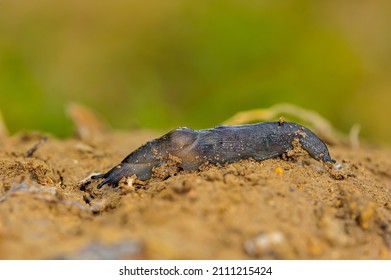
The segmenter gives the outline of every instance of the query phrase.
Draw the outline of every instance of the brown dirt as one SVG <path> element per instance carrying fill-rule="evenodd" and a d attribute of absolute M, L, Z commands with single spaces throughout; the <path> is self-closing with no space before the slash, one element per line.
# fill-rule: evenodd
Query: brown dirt
<path fill-rule="evenodd" d="M 25 154 L 42 139 L 42 135 L 37 133 L 21 134 L 0 139 L 0 259 L 214 259 L 391 259 L 391 152 L 387 149 L 369 147 L 354 149 L 343 146 L 330 147 L 331 156 L 343 165 L 340 170 L 331 170 L 305 155 L 293 158 L 288 154 L 282 159 L 274 159 L 257 162 L 249 160 L 227 165 L 222 167 L 204 166 L 201 171 L 188 173 L 181 172 L 174 176 L 156 176 L 144 185 L 132 185 L 132 179 L 122 181 L 119 188 L 104 187 L 100 190 L 96 189 L 96 181 L 81 187 L 80 181 L 91 173 L 106 171 L 120 161 L 131 151 L 159 134 L 150 132 L 141 131 L 130 133 L 108 133 L 88 141 L 74 139 L 60 140 L 50 137 L 28 158 Z"/>

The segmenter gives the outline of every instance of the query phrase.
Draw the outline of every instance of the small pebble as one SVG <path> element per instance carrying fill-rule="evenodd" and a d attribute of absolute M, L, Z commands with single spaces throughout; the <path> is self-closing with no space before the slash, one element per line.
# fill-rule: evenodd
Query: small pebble
<path fill-rule="evenodd" d="M 246 241 L 244 245 L 244 248 L 247 254 L 252 257 L 259 257 L 265 255 L 269 255 L 275 253 L 276 249 L 282 245 L 286 243 L 286 238 L 284 234 L 278 230 L 274 232 L 266 233 L 262 233 L 258 235 L 253 238 Z"/>
<path fill-rule="evenodd" d="M 110 260 L 133 259 L 138 259 L 142 258 L 144 250 L 143 246 L 140 241 L 134 240 L 122 240 L 118 242 L 113 244 L 104 244 L 99 241 L 93 241 L 77 251 L 66 255 L 55 257 L 55 259 L 72 260 Z"/>
<path fill-rule="evenodd" d="M 343 166 L 343 163 L 337 163 L 334 165 L 334 169 L 336 170 L 340 170 Z"/>

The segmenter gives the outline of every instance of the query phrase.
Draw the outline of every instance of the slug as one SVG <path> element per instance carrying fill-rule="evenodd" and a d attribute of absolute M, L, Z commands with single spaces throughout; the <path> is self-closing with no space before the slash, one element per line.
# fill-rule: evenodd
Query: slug
<path fill-rule="evenodd" d="M 122 177 L 136 175 L 138 180 L 147 180 L 151 178 L 154 168 L 166 163 L 173 156 L 180 159 L 179 167 L 186 171 L 197 170 L 203 163 L 220 164 L 231 163 L 243 159 L 253 159 L 259 161 L 280 156 L 287 151 L 292 150 L 294 141 L 299 141 L 302 147 L 310 156 L 319 161 L 336 163 L 331 157 L 325 143 L 321 140 L 310 130 L 296 123 L 280 121 L 281 122 L 267 122 L 254 124 L 231 126 L 218 126 L 214 128 L 201 130 L 193 130 L 189 128 L 178 128 L 158 138 L 148 142 L 128 155 L 124 160 L 106 173 L 93 176 L 90 179 L 105 179 L 98 184 L 98 189 L 107 184 L 116 187 Z"/>

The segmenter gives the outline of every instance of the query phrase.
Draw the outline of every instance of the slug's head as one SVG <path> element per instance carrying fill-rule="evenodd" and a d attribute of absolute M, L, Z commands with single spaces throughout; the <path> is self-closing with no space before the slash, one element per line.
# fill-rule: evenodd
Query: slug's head
<path fill-rule="evenodd" d="M 105 179 L 97 185 L 98 190 L 99 189 L 105 185 L 109 185 L 115 187 L 117 187 L 120 180 L 123 177 L 129 172 L 128 168 L 124 168 L 125 165 L 121 163 L 122 164 L 120 164 L 116 166 L 106 173 L 101 174 L 97 175 L 91 177 L 91 179 L 103 179 L 101 178 Z"/>
<path fill-rule="evenodd" d="M 126 163 L 120 163 L 106 173 L 97 175 L 91 177 L 91 179 L 99 179 L 103 178 L 104 180 L 97 185 L 98 190 L 105 185 L 109 185 L 113 187 L 117 187 L 120 180 L 124 177 L 129 177 L 135 174 L 139 180 L 145 180 L 150 178 L 152 173 L 152 169 L 151 164 L 145 163 L 134 164 Z"/>

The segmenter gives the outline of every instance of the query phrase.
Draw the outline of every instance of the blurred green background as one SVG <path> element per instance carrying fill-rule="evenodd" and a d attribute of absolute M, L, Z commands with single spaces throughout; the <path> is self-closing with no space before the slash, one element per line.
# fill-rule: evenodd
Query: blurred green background
<path fill-rule="evenodd" d="M 345 132 L 355 123 L 362 124 L 362 136 L 374 141 L 391 143 L 390 117 L 391 93 L 391 6 L 389 0 L 357 1 L 350 0 L 312 1 L 273 0 L 191 1 L 186 0 L 146 1 L 115 0 L 111 1 L 79 0 L 60 1 L 40 0 L 18 1 L 0 1 L 0 109 L 11 132 L 23 130 L 44 130 L 60 136 L 72 135 L 72 124 L 64 112 L 65 105 L 74 100 L 97 110 L 116 128 L 127 129 L 138 127 L 165 129 L 181 126 L 204 128 L 217 125 L 238 111 L 268 107 L 276 103 L 287 102 L 317 111 L 332 122 L 337 128 Z"/>

